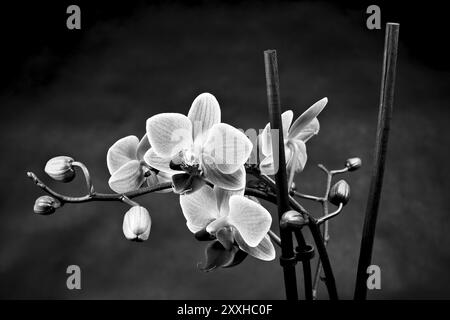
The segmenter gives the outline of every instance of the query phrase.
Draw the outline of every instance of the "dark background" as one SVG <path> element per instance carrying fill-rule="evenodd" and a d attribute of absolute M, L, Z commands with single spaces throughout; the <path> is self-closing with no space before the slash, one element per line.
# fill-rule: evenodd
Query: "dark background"
<path fill-rule="evenodd" d="M 117 139 L 130 134 L 144 135 L 146 118 L 160 112 L 187 112 L 195 96 L 205 91 L 215 94 L 221 104 L 223 121 L 242 129 L 263 128 L 267 121 L 263 50 L 278 49 L 283 106 L 292 108 L 297 116 L 314 102 L 327 95 L 330 103 L 320 117 L 322 128 L 320 134 L 308 142 L 309 159 L 306 169 L 296 180 L 299 191 L 320 194 L 326 181 L 315 165 L 322 162 L 330 168 L 340 168 L 348 156 L 361 156 L 364 168 L 346 177 L 352 188 L 352 198 L 342 215 L 331 223 L 331 240 L 329 251 L 342 298 L 352 298 L 365 206 L 369 184 L 379 96 L 384 30 L 369 30 L 365 27 L 369 2 L 344 2 L 339 5 L 324 2 L 218 1 L 163 2 L 127 1 L 122 4 L 94 1 L 39 2 L 2 4 L 0 22 L 1 41 L 0 102 L 1 189 L 0 212 L 0 298 L 78 298 L 197 299 L 284 299 L 281 270 L 277 261 L 266 263 L 249 258 L 237 268 L 208 273 L 200 272 L 195 266 L 203 259 L 203 244 L 196 242 L 186 227 L 176 195 L 153 194 L 139 200 L 152 213 L 153 225 L 149 241 L 140 244 L 128 242 L 122 234 L 122 219 L 126 206 L 116 203 L 95 203 L 65 206 L 51 217 L 36 216 L 32 210 L 34 200 L 43 193 L 26 178 L 25 171 L 34 171 L 52 187 L 69 194 L 81 194 L 84 190 L 81 178 L 66 186 L 52 182 L 42 173 L 45 162 L 54 155 L 70 155 L 89 166 L 97 191 L 109 192 L 106 151 Z M 436 3 L 397 5 L 380 2 L 382 22 L 401 22 L 396 98 L 384 187 L 373 260 L 382 270 L 382 290 L 368 292 L 371 299 L 450 298 L 450 222 L 447 198 L 449 186 L 448 152 L 449 136 L 446 131 L 449 115 L 449 69 L 448 30 L 445 25 L 444 7 Z M 82 291 L 66 289 L 66 267 L 72 264 L 80 265 L 82 272 Z M 82 30 L 66 30 L 66 7 L 71 4 L 80 4 Z M 321 214 L 318 206 L 304 203 L 315 215 Z M 320 297 L 327 298 L 322 285 Z"/>

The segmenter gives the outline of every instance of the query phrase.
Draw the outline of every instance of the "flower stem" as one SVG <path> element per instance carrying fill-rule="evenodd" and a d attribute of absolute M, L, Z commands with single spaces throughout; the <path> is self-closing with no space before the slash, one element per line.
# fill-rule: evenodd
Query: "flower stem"
<path fill-rule="evenodd" d="M 81 168 L 83 172 L 85 179 L 87 187 L 88 193 L 90 194 L 94 194 L 95 192 L 94 188 L 89 171 L 86 166 L 82 163 L 77 161 L 73 161 L 72 164 L 74 166 Z"/>

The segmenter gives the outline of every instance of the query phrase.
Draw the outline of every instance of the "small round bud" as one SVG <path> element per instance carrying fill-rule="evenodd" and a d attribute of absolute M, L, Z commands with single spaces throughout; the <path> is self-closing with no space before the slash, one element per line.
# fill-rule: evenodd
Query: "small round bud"
<path fill-rule="evenodd" d="M 63 182 L 69 182 L 73 180 L 75 176 L 75 170 L 73 169 L 72 162 L 75 161 L 71 158 L 66 156 L 60 156 L 52 158 L 48 161 L 46 165 L 44 170 L 49 176 L 55 180 Z"/>
<path fill-rule="evenodd" d="M 297 190 L 295 182 L 292 182 L 291 187 L 291 191 L 296 191 Z"/>
<path fill-rule="evenodd" d="M 124 217 L 123 226 L 123 231 L 125 236 L 128 240 L 135 241 L 144 241 L 148 239 L 151 227 L 151 220 L 149 212 L 144 207 L 140 206 L 132 206 L 126 213 Z"/>
<path fill-rule="evenodd" d="M 348 183 L 344 180 L 340 180 L 331 187 L 328 199 L 333 204 L 337 206 L 342 203 L 344 205 L 347 203 L 350 197 L 350 187 Z"/>
<path fill-rule="evenodd" d="M 308 223 L 301 213 L 298 212 L 293 210 L 291 210 L 284 213 L 280 221 L 280 227 L 283 228 L 293 227 L 294 228 L 301 228 Z"/>
<path fill-rule="evenodd" d="M 49 215 L 55 212 L 56 208 L 60 208 L 61 204 L 58 200 L 50 196 L 44 195 L 46 196 L 42 196 L 37 199 L 36 200 L 34 206 L 34 211 L 36 214 L 45 215 Z"/>
<path fill-rule="evenodd" d="M 354 171 L 360 168 L 362 164 L 362 162 L 360 158 L 356 157 L 352 158 L 350 158 L 346 160 L 345 165 L 348 169 L 348 171 Z"/>

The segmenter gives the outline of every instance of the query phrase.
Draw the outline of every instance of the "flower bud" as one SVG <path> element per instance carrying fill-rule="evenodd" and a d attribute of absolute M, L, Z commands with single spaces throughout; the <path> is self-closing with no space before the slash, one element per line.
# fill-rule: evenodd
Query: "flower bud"
<path fill-rule="evenodd" d="M 151 220 L 149 212 L 144 207 L 140 206 L 134 206 L 128 210 L 124 217 L 123 226 L 123 231 L 125 236 L 128 240 L 135 241 L 144 241 L 148 239 L 151 227 Z"/>
<path fill-rule="evenodd" d="M 72 165 L 73 159 L 69 157 L 65 156 L 59 156 L 53 158 L 48 161 L 46 165 L 44 170 L 49 176 L 55 180 L 63 182 L 69 182 L 73 180 L 75 176 L 75 172 Z"/>
<path fill-rule="evenodd" d="M 362 164 L 362 162 L 360 158 L 356 157 L 352 158 L 347 159 L 345 165 L 348 169 L 348 171 L 354 171 L 360 168 Z"/>
<path fill-rule="evenodd" d="M 45 215 L 49 215 L 55 212 L 56 208 L 59 208 L 61 205 L 61 203 L 53 197 L 45 195 L 46 196 L 42 196 L 37 199 L 36 200 L 34 206 L 34 211 L 36 214 Z"/>
<path fill-rule="evenodd" d="M 333 204 L 337 206 L 342 203 L 344 205 L 347 203 L 350 197 L 350 187 L 348 183 L 344 180 L 340 180 L 331 187 L 329 194 L 329 201 Z"/>
<path fill-rule="evenodd" d="M 293 210 L 291 210 L 284 213 L 280 221 L 280 227 L 283 228 L 293 227 L 294 228 L 302 228 L 307 222 L 306 220 L 301 213 L 298 212 Z"/>

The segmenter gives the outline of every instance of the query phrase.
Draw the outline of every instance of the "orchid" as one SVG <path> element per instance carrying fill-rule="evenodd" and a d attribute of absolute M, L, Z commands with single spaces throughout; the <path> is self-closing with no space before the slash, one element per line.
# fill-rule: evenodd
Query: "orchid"
<path fill-rule="evenodd" d="M 180 196 L 180 203 L 182 210 L 187 222 L 187 227 L 192 233 L 196 233 L 204 229 L 218 240 L 226 250 L 231 250 L 235 244 L 243 251 L 259 259 L 269 261 L 275 259 L 275 249 L 267 234 L 270 228 L 272 220 L 270 213 L 262 206 L 258 203 L 248 198 L 244 197 L 244 190 L 230 191 L 217 187 L 213 188 L 207 185 L 196 192 Z"/>
<path fill-rule="evenodd" d="M 323 98 L 314 104 L 296 119 L 292 125 L 293 115 L 292 110 L 285 111 L 282 115 L 282 122 L 286 163 L 286 168 L 289 174 L 289 187 L 292 183 L 294 174 L 303 171 L 307 161 L 306 142 L 319 132 L 320 126 L 317 117 L 324 108 L 328 102 L 327 98 Z M 270 129 L 270 124 L 268 122 L 260 136 L 261 151 L 265 158 L 261 161 L 260 166 L 261 172 L 267 175 L 272 175 L 276 173 L 278 166 L 274 162 L 272 151 L 272 139 Z"/>
<path fill-rule="evenodd" d="M 116 201 L 131 207 L 123 217 L 122 229 L 126 239 L 137 242 L 148 240 L 153 221 L 148 210 L 133 199 L 156 192 L 173 192 L 179 196 L 180 207 L 188 229 L 198 241 L 210 241 L 205 249 L 205 263 L 196 265 L 204 272 L 237 266 L 249 255 L 264 261 L 272 261 L 276 258 L 275 243 L 280 249 L 280 264 L 283 268 L 286 296 L 290 299 L 297 299 L 296 263 L 301 261 L 305 286 L 305 297 L 310 300 L 317 295 L 320 279 L 324 280 L 331 299 L 337 299 L 337 290 L 326 246 L 330 238 L 328 222 L 340 214 L 350 198 L 350 187 L 344 179 L 332 185 L 333 178 L 338 175 L 356 170 L 361 167 L 361 159 L 354 157 L 347 159 L 344 169 L 329 170 L 319 163 L 319 168 L 326 173 L 326 192 L 320 196 L 305 194 L 292 187 L 294 175 L 304 169 L 307 159 L 306 142 L 319 132 L 320 126 L 317 117 L 327 104 L 327 98 L 318 101 L 297 118 L 294 122 L 292 109 L 281 114 L 279 94 L 277 60 L 274 50 L 267 50 L 265 54 L 268 105 L 271 121 L 258 136 L 255 129 L 247 130 L 248 137 L 240 130 L 221 121 L 221 109 L 216 98 L 211 93 L 203 93 L 197 96 L 192 103 L 187 115 L 179 113 L 162 113 L 154 115 L 146 120 L 146 132 L 141 140 L 132 135 L 119 139 L 108 150 L 106 158 L 110 177 L 108 184 L 116 193 L 96 193 L 88 168 L 83 163 L 68 156 L 55 156 L 48 161 L 44 170 L 50 178 L 61 183 L 68 183 L 77 178 L 77 172 L 81 170 L 87 187 L 87 193 L 81 196 L 62 195 L 50 188 L 32 172 L 27 173 L 28 177 L 47 194 L 36 199 L 33 209 L 39 215 L 52 215 L 67 203 L 81 203 L 95 201 Z M 313 201 L 322 206 L 322 216 L 318 218 L 311 214 L 299 203 L 298 199 Z M 279 234 L 272 230 L 272 215 L 258 200 L 264 200 L 277 206 Z M 311 261 L 317 248 L 318 258 L 313 280 L 311 270 Z M 308 228 L 314 242 L 314 246 L 303 236 L 303 228 Z M 276 155 L 284 152 L 286 162 L 275 163 Z M 271 145 L 279 141 L 275 138 L 280 129 L 283 135 L 283 144 Z M 338 208 L 330 212 L 330 204 Z M 275 180 L 268 176 L 276 174 Z M 247 182 L 247 173 L 251 179 Z"/>
<path fill-rule="evenodd" d="M 152 167 L 165 173 L 173 175 L 172 179 L 175 192 L 180 194 L 195 191 L 203 186 L 206 181 L 218 187 L 230 190 L 238 190 L 245 187 L 245 170 L 244 165 L 249 157 L 253 146 L 250 140 L 240 131 L 230 125 L 221 122 L 221 112 L 220 107 L 215 97 L 208 93 L 202 93 L 194 100 L 187 116 L 177 113 L 164 113 L 153 116 L 147 120 L 147 135 L 152 148 L 148 150 L 144 156 L 145 161 Z"/>
<path fill-rule="evenodd" d="M 111 176 L 108 182 L 111 189 L 118 193 L 123 193 L 139 189 L 146 181 L 149 186 L 165 181 L 170 181 L 170 175 L 163 172 L 156 172 L 142 160 L 146 151 L 151 148 L 146 135 L 140 140 L 135 136 L 131 135 L 120 139 L 111 146 L 107 153 L 107 166 Z"/>

